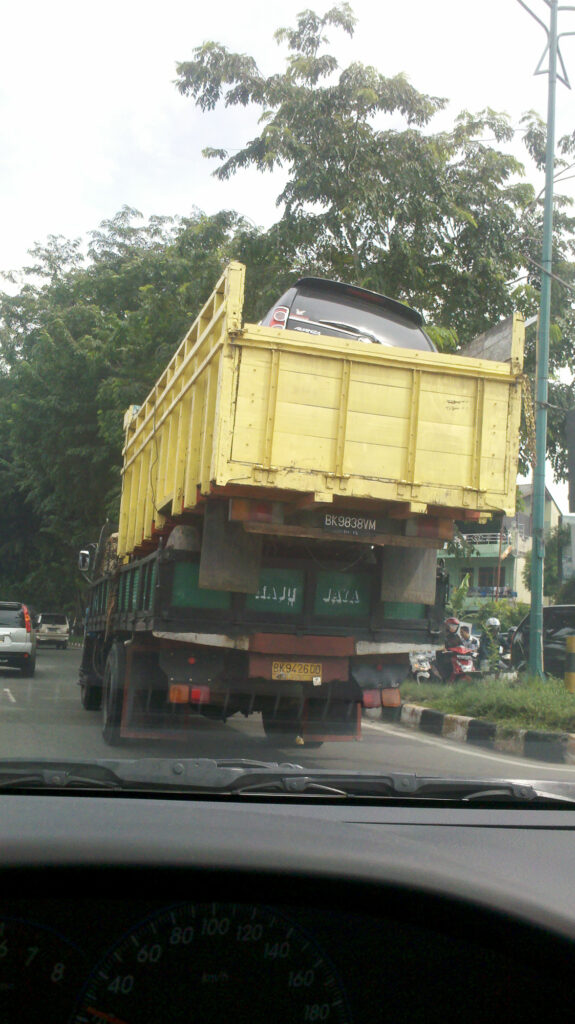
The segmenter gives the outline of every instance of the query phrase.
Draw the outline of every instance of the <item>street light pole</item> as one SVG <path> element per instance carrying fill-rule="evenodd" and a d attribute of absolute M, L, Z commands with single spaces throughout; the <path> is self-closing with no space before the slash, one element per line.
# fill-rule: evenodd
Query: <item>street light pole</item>
<path fill-rule="evenodd" d="M 558 52 L 557 17 L 559 10 L 575 10 L 571 7 L 559 7 L 558 0 L 544 0 L 550 9 L 549 30 L 522 0 L 517 1 L 544 29 L 547 35 L 547 46 L 534 74 L 543 74 L 542 64 L 548 50 L 548 93 L 542 264 L 536 383 L 536 458 L 533 472 L 532 523 L 533 544 L 531 568 L 531 595 L 529 669 L 532 675 L 543 677 L 542 633 L 543 629 L 543 579 L 545 544 L 544 527 L 545 505 L 545 474 L 547 427 L 549 349 L 549 337 L 551 298 L 555 128 L 555 102 L 557 78 L 557 61 L 559 57 L 563 74 L 559 79 L 570 88 L 561 56 Z"/>
<path fill-rule="evenodd" d="M 533 545 L 531 579 L 530 653 L 529 668 L 532 675 L 543 677 L 542 633 L 543 629 L 543 584 L 545 543 L 544 528 L 548 382 L 550 309 L 551 295 L 552 244 L 553 214 L 556 70 L 557 52 L 557 14 L 558 0 L 550 0 L 548 94 L 545 187 L 541 285 L 536 388 L 536 462 L 533 472 L 532 512 L 533 516 Z"/>

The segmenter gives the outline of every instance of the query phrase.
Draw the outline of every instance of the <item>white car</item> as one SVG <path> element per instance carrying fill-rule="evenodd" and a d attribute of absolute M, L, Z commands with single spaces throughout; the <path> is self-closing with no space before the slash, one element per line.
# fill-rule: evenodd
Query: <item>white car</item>
<path fill-rule="evenodd" d="M 66 649 L 69 639 L 70 631 L 69 620 L 65 614 L 57 613 L 46 613 L 42 612 L 38 619 L 37 639 L 39 644 L 47 646 L 52 645 L 58 648 Z"/>
<path fill-rule="evenodd" d="M 4 666 L 20 668 L 23 675 L 30 677 L 34 676 L 36 659 L 36 635 L 31 614 L 27 606 L 19 602 L 0 602 L 0 667 Z"/>

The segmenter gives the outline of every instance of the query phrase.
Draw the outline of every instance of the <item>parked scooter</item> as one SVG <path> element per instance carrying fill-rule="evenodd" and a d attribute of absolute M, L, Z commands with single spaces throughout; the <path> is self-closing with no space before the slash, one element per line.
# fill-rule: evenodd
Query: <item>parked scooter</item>
<path fill-rule="evenodd" d="M 430 679 L 432 675 L 432 667 L 436 653 L 434 649 L 424 650 L 414 652 L 410 652 L 409 657 L 411 669 L 411 673 L 418 683 L 424 682 Z"/>

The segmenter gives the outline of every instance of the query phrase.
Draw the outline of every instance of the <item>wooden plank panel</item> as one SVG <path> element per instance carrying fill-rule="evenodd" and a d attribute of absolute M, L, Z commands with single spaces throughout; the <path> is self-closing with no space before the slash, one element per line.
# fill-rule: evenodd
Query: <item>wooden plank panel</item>
<path fill-rule="evenodd" d="M 305 373 L 298 373 L 285 368 L 283 358 L 278 380 L 278 396 L 284 401 L 289 401 L 293 396 L 297 396 L 297 400 L 300 404 L 316 407 L 336 408 L 339 403 L 341 375 L 341 363 L 339 369 L 339 377 L 327 377 L 313 372 Z"/>
<path fill-rule="evenodd" d="M 197 502 L 197 486 L 200 476 L 200 456 L 202 440 L 202 418 L 204 399 L 205 381 L 199 379 L 192 393 L 192 400 L 190 412 L 186 466 L 184 482 L 184 508 L 193 508 Z"/>
<path fill-rule="evenodd" d="M 386 479 L 401 479 L 405 455 L 405 447 L 392 447 L 388 445 L 352 441 L 348 438 L 344 463 L 344 472 L 354 476 L 379 477 Z"/>
<path fill-rule="evenodd" d="M 430 456 L 434 453 L 450 453 L 468 455 L 472 454 L 475 434 L 473 425 L 466 426 L 450 424 L 440 424 L 428 421 L 423 415 L 420 419 L 420 428 L 418 446 L 420 452 Z"/>
<path fill-rule="evenodd" d="M 388 415 L 387 412 L 378 415 L 356 411 L 348 411 L 347 428 L 347 441 L 379 445 L 384 444 L 391 447 L 405 449 L 408 441 L 409 418 L 400 418 Z"/>
<path fill-rule="evenodd" d="M 286 432 L 277 429 L 274 438 L 274 445 L 272 455 L 272 465 L 280 467 L 293 467 L 308 471 L 313 470 L 331 474 L 334 470 L 336 454 L 336 436 L 334 430 L 331 436 L 322 436 L 315 432 L 311 443 L 308 435 L 304 433 Z M 316 482 L 310 479 L 308 488 L 315 489 Z"/>
<path fill-rule="evenodd" d="M 317 438 L 336 438 L 338 423 L 338 408 L 309 407 L 293 400 L 292 402 L 278 402 L 275 421 L 277 433 L 289 433 L 299 438 L 304 437 L 309 439 L 311 444 Z"/>
<path fill-rule="evenodd" d="M 416 456 L 414 474 L 414 479 L 417 483 L 434 485 L 467 487 L 471 486 L 473 459 L 471 453 L 458 453 L 438 452 L 433 460 L 429 459 L 429 454 L 419 449 Z"/>
<path fill-rule="evenodd" d="M 411 375 L 407 381 L 407 385 L 398 386 L 382 379 L 377 382 L 363 383 L 355 378 L 355 365 L 352 370 L 353 378 L 350 382 L 349 399 L 348 407 L 350 412 L 370 413 L 374 415 L 379 415 L 383 414 L 408 420 L 410 415 L 411 397 Z"/>
<path fill-rule="evenodd" d="M 372 384 L 380 386 L 385 378 L 385 387 L 410 389 L 411 385 L 412 373 L 411 369 L 404 366 L 389 365 L 384 354 L 377 352 L 378 358 L 371 362 L 353 360 L 353 380 L 359 384 Z"/>

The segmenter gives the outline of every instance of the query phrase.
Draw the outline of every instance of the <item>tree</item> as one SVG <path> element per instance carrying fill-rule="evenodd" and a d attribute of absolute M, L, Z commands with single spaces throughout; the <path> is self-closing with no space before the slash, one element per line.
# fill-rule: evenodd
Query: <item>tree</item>
<path fill-rule="evenodd" d="M 542 197 L 525 178 L 524 168 L 507 150 L 516 132 L 506 116 L 488 109 L 476 114 L 462 112 L 448 131 L 432 133 L 432 118 L 446 105 L 443 99 L 418 92 L 402 74 L 389 78 L 358 62 L 340 70 L 334 56 L 326 51 L 329 28 L 353 36 L 355 18 L 345 2 L 321 16 L 308 9 L 299 15 L 294 28 L 279 28 L 274 38 L 288 48 L 285 68 L 266 77 L 250 55 L 234 53 L 213 40 L 195 49 L 192 60 L 177 65 L 177 88 L 207 114 L 221 104 L 230 107 L 251 105 L 260 111 L 261 131 L 234 154 L 214 147 L 203 154 L 220 161 L 214 173 L 222 181 L 250 166 L 264 173 L 282 169 L 287 179 L 277 199 L 281 219 L 257 244 L 298 271 L 345 280 L 400 298 L 424 312 L 434 341 L 441 348 L 453 349 L 516 309 L 530 316 L 538 313 L 542 226 Z M 554 285 L 550 361 L 551 374 L 549 430 L 549 454 L 558 477 L 565 477 L 564 409 L 573 403 L 572 389 L 559 381 L 558 372 L 575 361 L 575 314 L 569 285 L 575 285 L 575 220 L 569 213 L 569 201 L 557 195 L 554 238 L 554 265 L 567 287 Z M 540 170 L 545 170 L 545 126 L 537 115 L 529 111 L 521 122 L 526 148 Z M 575 135 L 560 140 L 556 171 L 566 171 L 575 148 Z M 533 376 L 535 356 L 535 329 L 527 336 L 526 371 Z M 524 422 L 520 469 L 526 472 L 531 456 L 527 426 Z M 263 299 L 256 312 L 265 311 Z"/>
<path fill-rule="evenodd" d="M 348 4 L 341 4 L 321 17 L 309 10 L 299 15 L 295 29 L 278 29 L 275 40 L 288 46 L 285 72 L 264 77 L 252 57 L 232 53 L 218 43 L 208 42 L 195 49 L 193 60 L 178 65 L 177 87 L 207 113 L 221 102 L 228 106 L 251 104 L 261 109 L 262 131 L 235 154 L 213 148 L 204 154 L 221 160 L 214 174 L 222 180 L 251 165 L 264 172 L 282 168 L 288 178 L 277 200 L 283 214 L 275 230 L 291 239 L 294 255 L 302 267 L 348 280 L 400 298 L 425 311 L 436 327 L 455 329 L 460 340 L 477 333 L 513 308 L 508 284 L 521 267 L 517 245 L 523 214 L 535 198 L 532 186 L 518 180 L 523 170 L 515 158 L 484 143 L 485 134 L 503 145 L 514 136 L 506 117 L 487 109 L 479 115 L 460 114 L 451 131 L 433 134 L 428 128 L 434 115 L 445 106 L 445 100 L 418 92 L 402 74 L 388 79 L 373 68 L 356 63 L 340 71 L 335 58 L 324 50 L 329 26 L 353 35 L 354 19 Z"/>
<path fill-rule="evenodd" d="M 570 532 L 568 527 L 559 525 L 555 528 L 545 543 L 544 572 L 544 595 L 553 598 L 557 596 L 563 584 L 562 571 L 562 551 L 570 542 Z M 528 552 L 523 569 L 522 578 L 527 589 L 531 590 L 531 552 Z"/>
<path fill-rule="evenodd" d="M 137 211 L 126 208 L 92 234 L 86 260 L 80 259 L 78 245 L 55 237 L 35 248 L 21 288 L 15 295 L 0 294 L 0 480 L 3 498 L 0 508 L 0 593 L 34 604 L 73 610 L 77 601 L 78 577 L 76 566 L 78 548 L 97 537 L 104 519 L 118 517 L 123 417 L 126 406 L 143 400 L 210 292 L 232 254 L 230 247 L 237 232 L 247 232 L 247 224 L 235 214 L 226 211 L 209 218 L 196 211 L 188 218 L 152 218 L 145 224 Z"/>

